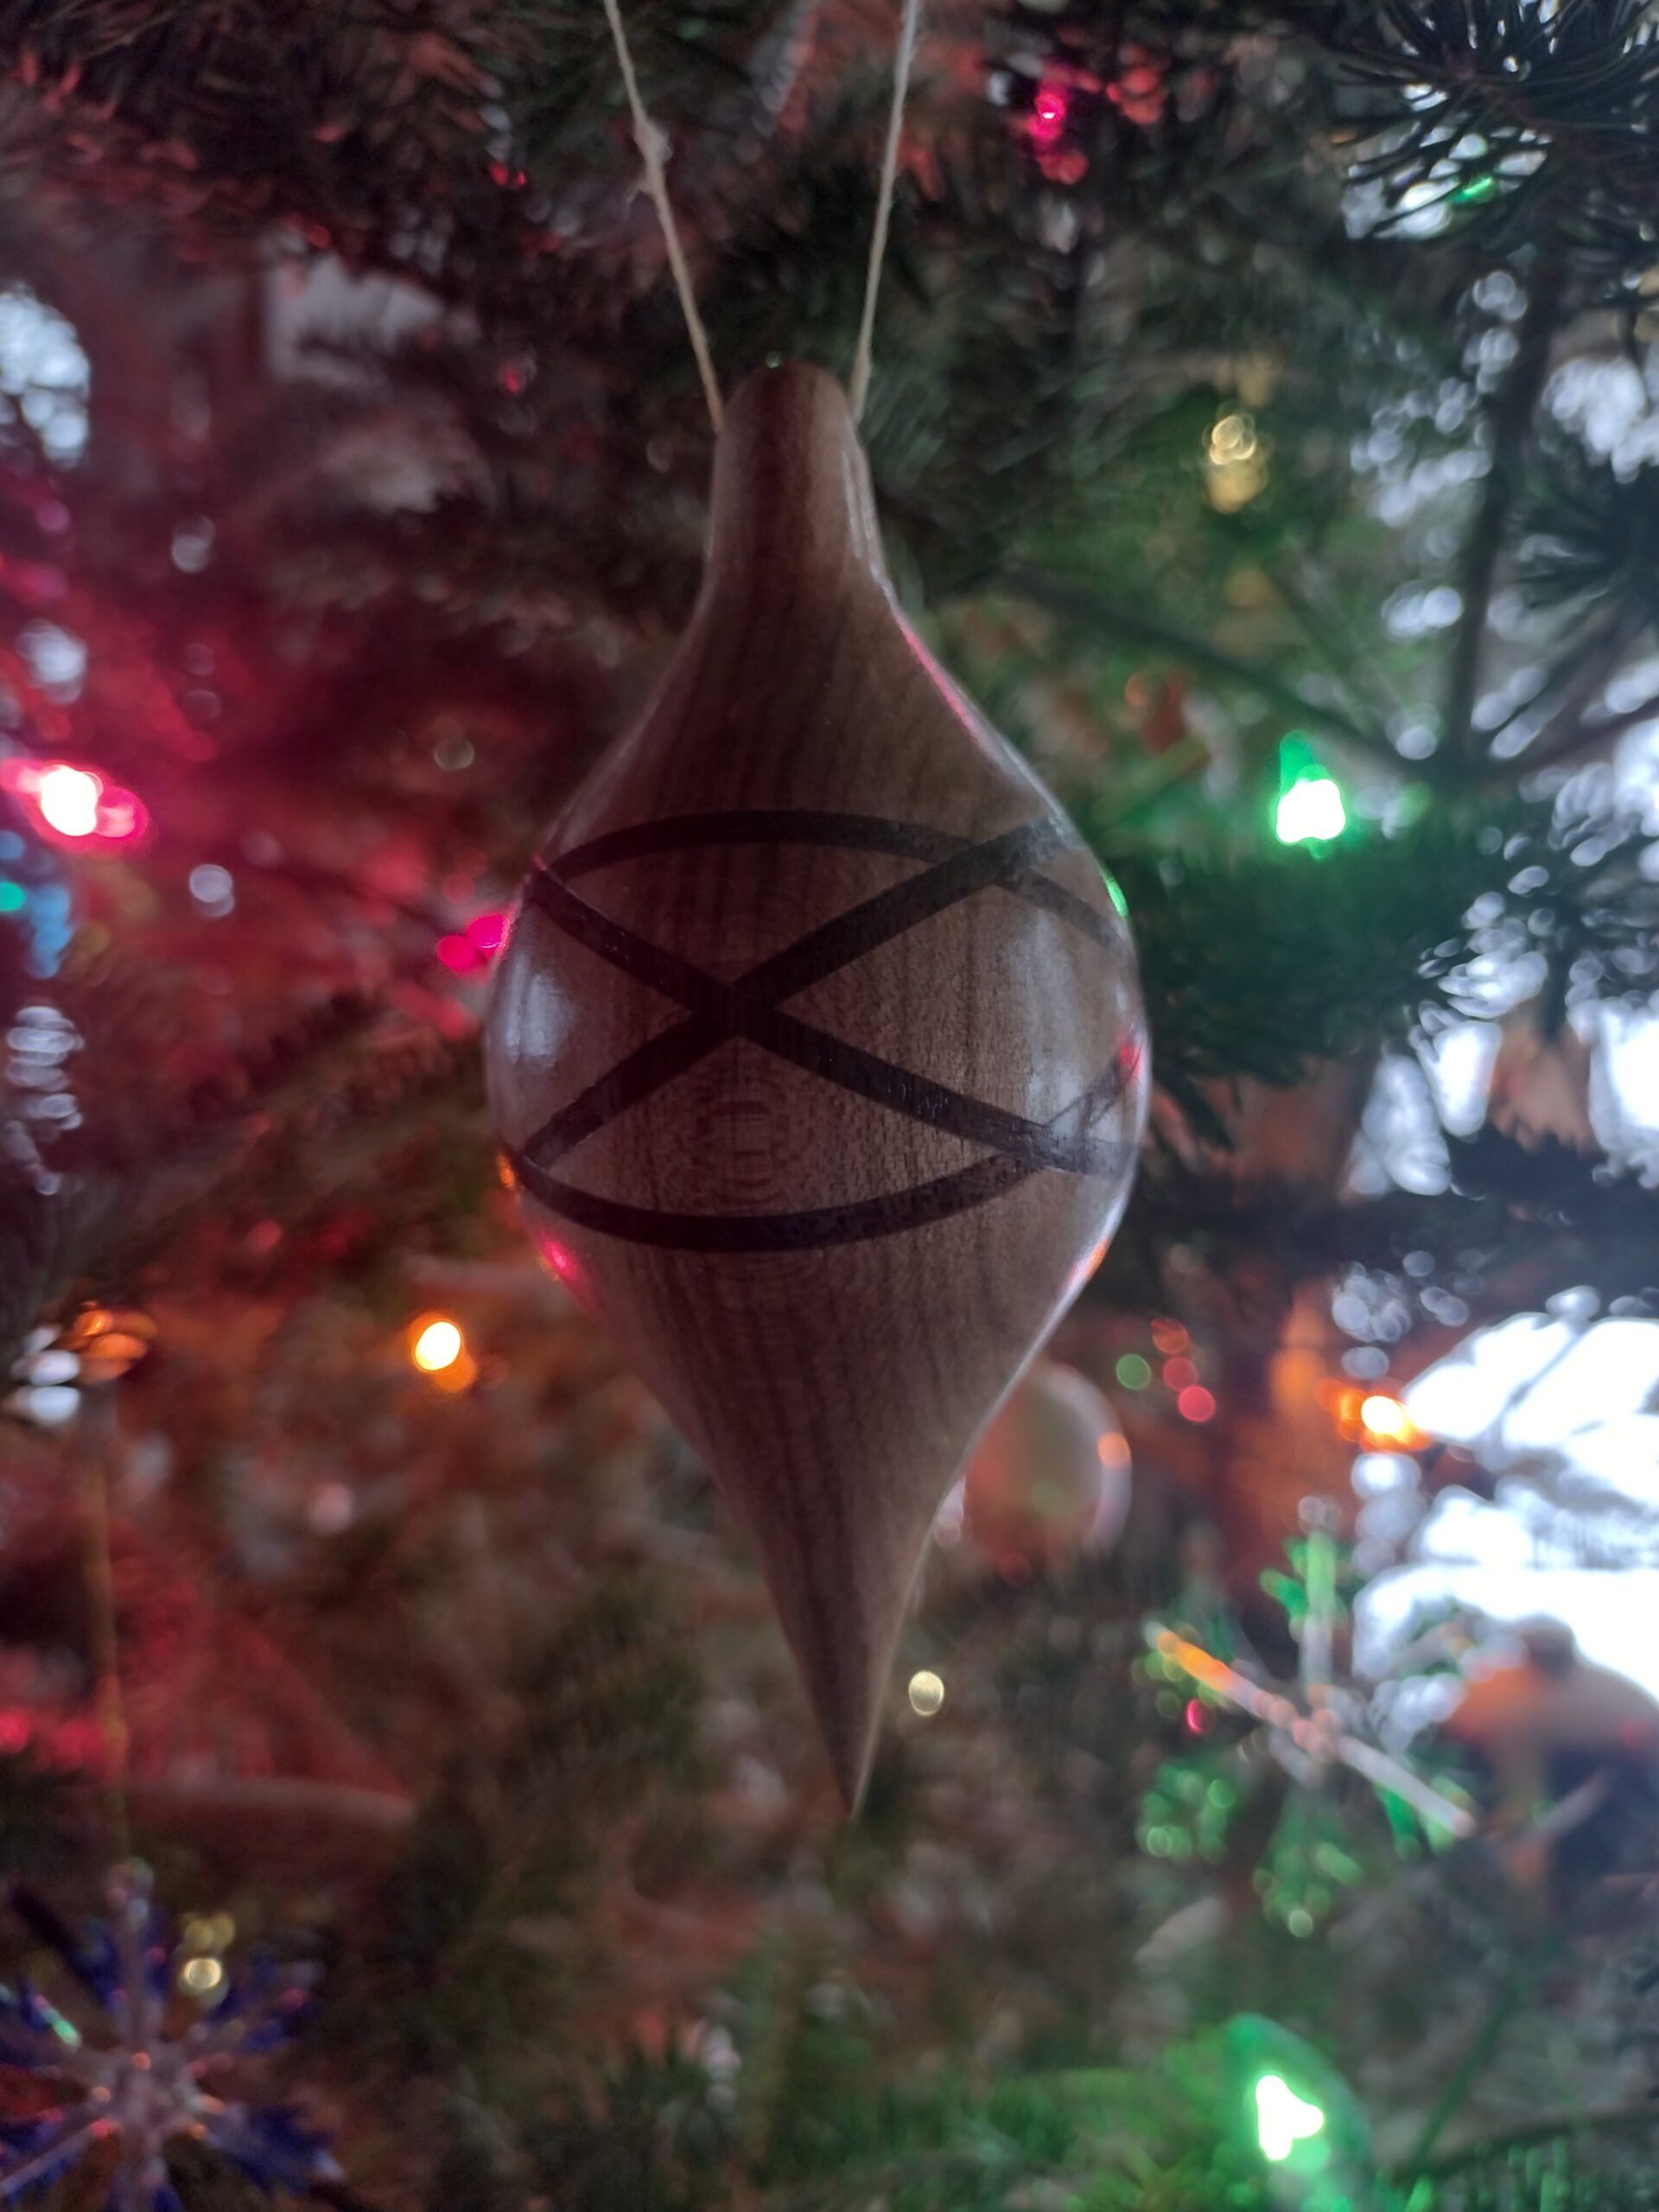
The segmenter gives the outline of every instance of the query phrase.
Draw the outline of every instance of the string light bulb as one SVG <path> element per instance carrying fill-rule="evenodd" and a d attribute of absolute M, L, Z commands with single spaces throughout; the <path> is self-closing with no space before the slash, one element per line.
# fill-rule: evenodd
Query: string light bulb
<path fill-rule="evenodd" d="M 443 1313 L 429 1313 L 417 1317 L 405 1331 L 405 1344 L 410 1363 L 444 1392 L 455 1395 L 467 1391 L 478 1377 L 479 1369 L 458 1324 Z"/>
<path fill-rule="evenodd" d="M 222 1988 L 226 1978 L 226 1970 L 221 1960 L 211 1954 L 188 1958 L 178 1969 L 178 1979 L 181 1988 L 200 2001 L 211 1999 Z"/>
<path fill-rule="evenodd" d="M 1259 443 L 1252 417 L 1245 413 L 1232 413 L 1224 416 L 1211 428 L 1207 442 L 1208 458 L 1217 467 L 1248 461 L 1257 452 Z"/>
<path fill-rule="evenodd" d="M 77 846 L 89 841 L 103 844 L 124 843 L 141 835 L 149 823 L 146 810 L 132 792 L 110 784 L 98 773 L 64 761 L 42 761 L 17 753 L 0 759 L 0 787 L 22 802 L 41 832 Z"/>
<path fill-rule="evenodd" d="M 1255 2090 L 1259 2145 L 1265 2158 L 1271 2163 L 1281 2163 L 1289 2158 L 1296 2145 L 1323 2132 L 1326 2114 L 1319 2106 L 1300 2097 L 1279 2075 L 1268 2073 L 1258 2079 Z"/>
<path fill-rule="evenodd" d="M 1214 423 L 1205 441 L 1205 487 L 1211 506 L 1220 513 L 1236 512 L 1258 496 L 1269 481 L 1266 445 L 1257 431 L 1252 416 L 1243 411 L 1230 411 Z"/>
<path fill-rule="evenodd" d="M 1046 83 L 1039 86 L 1033 100 L 1028 130 L 1034 143 L 1044 148 L 1052 147 L 1064 137 L 1067 124 L 1070 102 L 1065 88 L 1056 83 Z"/>
<path fill-rule="evenodd" d="M 1360 1421 L 1369 1437 L 1409 1450 L 1426 1440 L 1426 1433 L 1420 1429 L 1402 1402 L 1385 1393 L 1375 1393 L 1365 1397 L 1359 1408 Z"/>
<path fill-rule="evenodd" d="M 447 1318 L 435 1316 L 414 1325 L 410 1354 L 413 1363 L 424 1373 L 435 1374 L 454 1366 L 465 1350 L 463 1333 L 456 1325 Z"/>
<path fill-rule="evenodd" d="M 1288 843 L 1328 840 L 1340 835 L 1346 825 L 1346 812 L 1340 789 L 1332 778 L 1306 779 L 1280 797 L 1275 817 L 1275 831 L 1280 842 Z"/>
<path fill-rule="evenodd" d="M 98 825 L 98 803 L 102 789 L 100 779 L 65 764 L 54 764 L 41 774 L 36 794 L 37 805 L 46 823 L 65 836 L 79 838 L 94 834 Z"/>
<path fill-rule="evenodd" d="M 1327 841 L 1341 835 L 1347 824 L 1346 808 L 1340 787 L 1303 739 L 1294 734 L 1282 741 L 1280 749 L 1280 791 L 1274 816 L 1274 831 L 1280 842 L 1287 844 Z"/>

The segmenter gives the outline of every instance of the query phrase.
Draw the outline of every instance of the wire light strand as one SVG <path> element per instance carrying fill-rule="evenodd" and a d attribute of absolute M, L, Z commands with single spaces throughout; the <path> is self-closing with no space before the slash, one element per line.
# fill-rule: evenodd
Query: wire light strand
<path fill-rule="evenodd" d="M 849 400 L 855 422 L 861 418 L 871 374 L 875 312 L 887 240 L 905 108 L 920 16 L 920 0 L 904 0 L 904 10 L 894 72 L 893 93 L 864 295 L 861 318 L 849 385 Z"/>
<path fill-rule="evenodd" d="M 667 188 L 666 164 L 671 149 L 666 135 L 649 115 L 641 96 L 618 0 L 603 0 L 632 114 L 635 142 L 641 157 L 645 186 L 660 221 L 670 264 L 714 429 L 718 434 L 722 420 L 722 403 L 707 336 L 697 307 L 692 281 Z"/>

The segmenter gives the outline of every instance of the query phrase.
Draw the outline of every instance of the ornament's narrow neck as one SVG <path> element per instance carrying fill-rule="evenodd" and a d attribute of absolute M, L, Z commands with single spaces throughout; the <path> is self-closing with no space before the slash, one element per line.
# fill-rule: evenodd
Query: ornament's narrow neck
<path fill-rule="evenodd" d="M 759 372 L 747 380 L 729 402 L 716 449 L 707 573 L 709 588 L 716 592 L 734 585 L 780 594 L 842 580 L 857 569 L 885 585 L 886 574 L 867 462 L 842 387 L 827 372 L 797 363 Z"/>

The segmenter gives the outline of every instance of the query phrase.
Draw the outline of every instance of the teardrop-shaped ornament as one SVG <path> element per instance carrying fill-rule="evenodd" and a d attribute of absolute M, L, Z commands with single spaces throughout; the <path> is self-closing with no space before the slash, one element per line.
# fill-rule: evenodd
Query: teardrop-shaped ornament
<path fill-rule="evenodd" d="M 493 1114 L 531 1229 L 549 1264 L 604 1322 L 706 1462 L 755 1546 L 848 1804 L 861 1792 L 887 1675 L 935 1510 L 969 1448 L 1104 1249 L 1128 1196 L 1145 1113 L 1148 1056 L 1134 953 L 1119 895 L 1041 782 L 975 711 L 906 628 L 887 580 L 866 461 L 840 385 L 796 364 L 755 376 L 731 400 L 718 442 L 705 581 L 692 619 L 645 712 L 569 799 L 523 891 L 497 970 L 486 1036 Z"/>

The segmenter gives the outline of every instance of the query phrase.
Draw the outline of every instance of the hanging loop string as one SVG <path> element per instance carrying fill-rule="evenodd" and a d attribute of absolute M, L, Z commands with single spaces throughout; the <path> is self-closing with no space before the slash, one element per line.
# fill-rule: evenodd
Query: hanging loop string
<path fill-rule="evenodd" d="M 660 221 L 671 267 L 713 425 L 718 433 L 723 413 L 719 386 L 665 179 L 670 142 L 644 105 L 618 0 L 603 0 L 632 118 L 634 138 L 643 162 L 643 181 Z M 888 235 L 904 115 L 921 12 L 921 0 L 905 0 L 860 325 L 849 385 L 849 399 L 855 422 L 861 417 L 871 374 L 874 317 Z"/>
<path fill-rule="evenodd" d="M 905 0 L 893 92 L 865 288 L 861 318 L 849 386 L 849 400 L 855 422 L 861 418 L 871 373 L 875 309 L 887 246 L 905 106 L 920 16 L 920 0 Z"/>
<path fill-rule="evenodd" d="M 618 0 L 603 0 L 632 114 L 635 142 L 642 160 L 645 188 L 658 215 L 671 267 L 714 429 L 718 434 L 722 420 L 721 399 L 707 336 L 696 301 L 692 281 L 668 192 L 665 171 L 671 145 L 667 137 L 648 113 L 640 93 Z"/>

